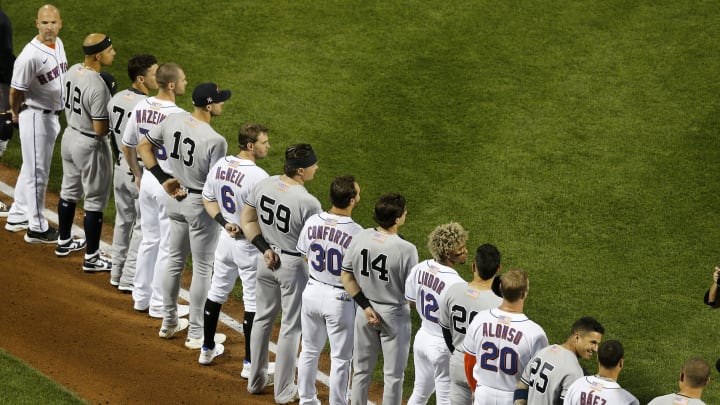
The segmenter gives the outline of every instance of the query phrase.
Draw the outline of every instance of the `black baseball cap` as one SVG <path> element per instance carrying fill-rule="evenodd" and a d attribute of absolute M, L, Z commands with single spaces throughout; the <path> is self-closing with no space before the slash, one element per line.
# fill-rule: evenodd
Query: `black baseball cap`
<path fill-rule="evenodd" d="M 194 106 L 199 107 L 203 107 L 215 103 L 219 103 L 228 100 L 231 96 L 231 90 L 220 90 L 218 86 L 214 83 L 203 83 L 196 86 L 192 95 L 192 101 Z"/>

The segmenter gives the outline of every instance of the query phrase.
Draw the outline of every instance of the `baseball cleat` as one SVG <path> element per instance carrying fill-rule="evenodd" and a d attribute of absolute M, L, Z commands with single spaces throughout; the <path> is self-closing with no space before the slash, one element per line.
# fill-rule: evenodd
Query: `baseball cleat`
<path fill-rule="evenodd" d="M 216 343 L 214 349 L 208 349 L 202 346 L 198 361 L 202 365 L 207 365 L 211 364 L 214 358 L 224 353 L 224 346 L 220 343 Z"/>
<path fill-rule="evenodd" d="M 251 364 L 249 361 L 245 360 L 243 362 L 243 368 L 240 375 L 242 379 L 249 379 L 251 370 Z M 274 375 L 275 367 L 275 362 L 269 362 L 268 365 L 268 369 L 267 371 L 270 376 Z"/>
<path fill-rule="evenodd" d="M 19 232 L 28 229 L 29 225 L 27 220 L 19 222 L 7 222 L 5 226 L 5 230 L 12 232 Z"/>
<path fill-rule="evenodd" d="M 115 287 L 118 287 L 119 285 L 119 281 L 111 278 L 110 280 L 110 284 Z"/>
<path fill-rule="evenodd" d="M 203 348 L 204 338 L 205 337 L 195 338 L 188 337 L 185 342 L 185 347 L 192 350 Z M 226 339 L 226 335 L 221 333 L 216 333 L 214 337 L 214 341 L 216 345 L 222 343 L 224 343 Z"/>
<path fill-rule="evenodd" d="M 73 252 L 81 250 L 86 247 L 86 243 L 85 239 L 71 239 L 65 242 L 58 241 L 58 245 L 56 246 L 55 253 L 57 257 L 63 257 L 68 255 Z"/>
<path fill-rule="evenodd" d="M 32 231 L 28 229 L 27 233 L 25 234 L 24 239 L 27 243 L 34 244 L 50 244 L 57 243 L 58 237 L 58 230 L 54 228 L 49 226 L 47 230 L 43 232 Z"/>
<path fill-rule="evenodd" d="M 112 262 L 110 258 L 103 254 L 99 250 L 97 252 L 91 255 L 85 255 L 82 267 L 84 272 L 92 272 L 111 271 L 112 267 Z"/>
<path fill-rule="evenodd" d="M 187 328 L 189 324 L 188 320 L 183 318 L 179 318 L 178 322 L 176 325 L 168 327 L 162 326 L 158 334 L 162 338 L 167 339 L 171 339 L 177 333 Z"/>
<path fill-rule="evenodd" d="M 117 287 L 118 290 L 123 293 L 128 294 L 132 293 L 134 290 L 134 286 L 132 285 L 127 285 L 119 284 Z"/>
<path fill-rule="evenodd" d="M 9 214 L 9 208 L 4 202 L 0 201 L 0 217 L 7 217 Z"/>

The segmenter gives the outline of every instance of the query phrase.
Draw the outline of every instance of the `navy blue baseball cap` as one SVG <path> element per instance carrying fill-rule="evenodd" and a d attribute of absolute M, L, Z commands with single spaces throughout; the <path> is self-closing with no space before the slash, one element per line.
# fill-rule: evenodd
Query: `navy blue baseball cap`
<path fill-rule="evenodd" d="M 199 107 L 203 107 L 211 104 L 223 102 L 227 100 L 231 97 L 231 90 L 220 90 L 218 86 L 214 83 L 203 83 L 196 86 L 192 95 L 192 101 L 194 106 Z"/>

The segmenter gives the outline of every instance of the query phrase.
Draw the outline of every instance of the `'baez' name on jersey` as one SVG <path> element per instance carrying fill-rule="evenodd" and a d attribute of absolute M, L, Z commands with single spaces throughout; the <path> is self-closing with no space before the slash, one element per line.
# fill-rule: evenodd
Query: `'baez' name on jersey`
<path fill-rule="evenodd" d="M 417 277 L 417 282 L 419 285 L 423 285 L 431 289 L 439 294 L 443 291 L 446 285 L 444 281 L 443 281 L 434 274 L 423 270 L 418 272 Z"/>
<path fill-rule="evenodd" d="M 42 86 L 60 77 L 62 73 L 66 73 L 68 69 L 68 65 L 67 62 L 64 62 L 59 65 L 55 67 L 47 72 L 37 76 L 36 77 L 38 81 Z"/>
<path fill-rule="evenodd" d="M 593 390 L 589 392 L 582 392 L 580 398 L 580 405 L 606 405 L 607 400 L 597 395 Z"/>
<path fill-rule="evenodd" d="M 326 226 L 318 225 L 308 227 L 307 232 L 307 236 L 308 240 L 322 239 L 339 245 L 346 249 L 352 240 L 352 236 L 346 233 L 341 230 L 331 226 Z"/>
<path fill-rule="evenodd" d="M 136 109 L 136 123 L 148 123 L 156 125 L 163 121 L 166 117 L 166 115 L 159 112 L 160 111 L 149 109 Z"/>
<path fill-rule="evenodd" d="M 483 325 L 483 336 L 488 337 L 500 338 L 508 341 L 518 345 L 523 335 L 522 331 L 517 330 L 505 324 L 499 324 L 484 322 Z"/>
<path fill-rule="evenodd" d="M 242 188 L 241 184 L 246 175 L 233 167 L 228 167 L 227 170 L 223 170 L 222 166 L 219 166 L 216 171 L 215 178 L 217 180 L 228 182 Z"/>

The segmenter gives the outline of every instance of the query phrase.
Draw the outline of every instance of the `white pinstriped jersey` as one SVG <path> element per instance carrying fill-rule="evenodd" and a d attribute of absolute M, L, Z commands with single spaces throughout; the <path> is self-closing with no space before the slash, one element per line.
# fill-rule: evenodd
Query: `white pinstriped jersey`
<path fill-rule="evenodd" d="M 527 405 L 562 405 L 568 389 L 573 382 L 585 375 L 578 361 L 576 354 L 560 345 L 554 344 L 539 351 L 525 368 L 520 380 L 529 387 Z"/>
<path fill-rule="evenodd" d="M 25 92 L 25 103 L 30 107 L 55 111 L 63 110 L 65 98 L 64 76 L 68 68 L 68 64 L 63 43 L 60 38 L 56 38 L 55 48 L 50 48 L 35 37 L 24 48 L 14 63 L 11 87 Z"/>
<path fill-rule="evenodd" d="M 68 127 L 85 134 L 96 135 L 93 123 L 93 121 L 108 120 L 108 116 L 107 105 L 112 96 L 108 88 L 100 74 L 91 69 L 85 68 L 83 63 L 79 63 L 74 65 L 70 68 L 65 76 L 65 85 L 69 92 L 65 105 L 65 114 Z"/>
<path fill-rule="evenodd" d="M 163 121 L 169 114 L 187 112 L 172 102 L 158 99 L 155 97 L 148 97 L 137 104 L 133 109 L 122 137 L 122 143 L 129 147 L 136 148 L 142 138 L 149 133 L 150 129 Z M 154 148 L 155 156 L 162 170 L 169 174 L 173 174 L 167 159 L 166 148 Z"/>
<path fill-rule="evenodd" d="M 458 283 L 449 287 L 439 314 L 439 325 L 450 330 L 453 340 L 453 344 L 456 351 L 463 352 L 463 344 L 468 327 L 475 315 L 481 311 L 497 307 L 502 303 L 502 299 L 493 293 L 492 290 L 479 290 L 472 287 L 467 283 Z"/>
<path fill-rule="evenodd" d="M 617 382 L 599 377 L 596 375 L 583 377 L 575 381 L 568 390 L 564 402 L 567 405 L 586 405 L 590 404 L 621 405 L 640 405 L 638 399 L 620 386 Z"/>
<path fill-rule="evenodd" d="M 120 147 L 122 144 L 122 138 L 124 130 L 131 115 L 133 108 L 141 101 L 148 96 L 137 90 L 130 88 L 117 93 L 111 99 L 107 105 L 107 109 L 109 116 L 109 127 L 115 140 L 116 144 L 120 150 L 118 158 L 122 161 L 122 151 Z"/>
<path fill-rule="evenodd" d="M 362 226 L 354 222 L 351 217 L 332 214 L 328 212 L 312 215 L 306 222 L 299 236 L 297 244 L 297 251 L 307 256 L 310 277 L 327 284 L 342 288 L 343 286 L 340 279 L 343 257 L 354 236 L 362 230 Z"/>
<path fill-rule="evenodd" d="M 250 160 L 242 159 L 236 156 L 226 156 L 215 163 L 208 174 L 203 189 L 202 197 L 209 201 L 217 201 L 224 219 L 231 223 L 240 224 L 240 216 L 244 203 L 243 201 L 258 182 L 269 177 L 268 173 Z"/>
<path fill-rule="evenodd" d="M 464 343 L 465 352 L 477 357 L 477 361 L 473 369 L 473 375 L 479 386 L 485 386 L 499 390 L 510 392 L 514 392 L 522 371 L 529 362 L 534 354 L 549 344 L 544 330 L 537 324 L 521 313 L 511 313 L 495 308 L 478 313 L 470 324 Z"/>
<path fill-rule="evenodd" d="M 416 309 L 421 319 L 421 329 L 433 336 L 443 338 L 442 330 L 438 322 L 441 309 L 445 304 L 445 300 L 449 287 L 456 284 L 465 282 L 453 268 L 440 264 L 432 258 L 419 263 L 411 269 L 405 285 L 405 297 L 410 301 L 415 302 Z"/>
<path fill-rule="evenodd" d="M 201 191 L 212 166 L 227 154 L 227 142 L 224 137 L 215 131 L 210 124 L 194 118 L 188 111 L 170 115 L 158 125 L 152 127 L 146 137 L 158 150 L 164 146 L 167 154 L 167 161 L 174 176 L 182 186 Z"/>
<path fill-rule="evenodd" d="M 280 249 L 289 252 L 295 252 L 299 235 L 306 220 L 311 216 L 322 211 L 320 202 L 300 184 L 290 185 L 282 181 L 280 175 L 275 175 L 257 183 L 250 195 L 244 202 L 256 209 L 261 232 L 266 241 Z"/>
<path fill-rule="evenodd" d="M 404 305 L 408 302 L 405 296 L 405 283 L 410 270 L 418 261 L 418 254 L 415 246 L 398 235 L 379 231 L 373 228 L 368 228 L 355 235 L 344 257 L 342 267 L 344 271 L 352 272 L 363 293 L 370 301 L 390 305 Z"/>
<path fill-rule="evenodd" d="M 657 397 L 648 403 L 648 405 L 707 405 L 702 400 L 698 399 L 690 398 L 686 396 L 679 394 L 670 394 L 658 397 Z"/>

